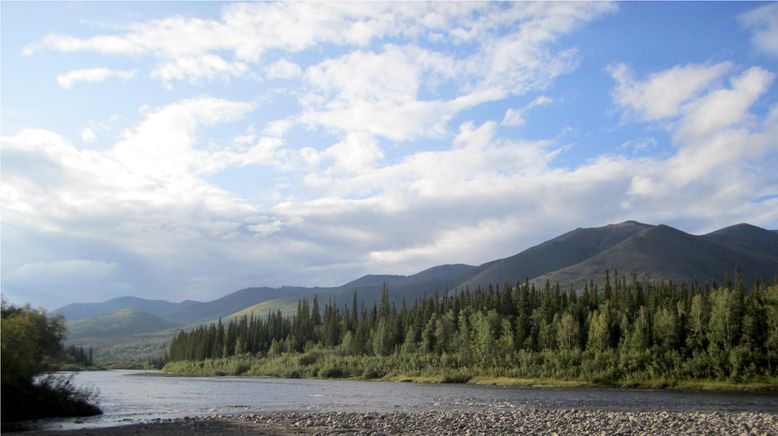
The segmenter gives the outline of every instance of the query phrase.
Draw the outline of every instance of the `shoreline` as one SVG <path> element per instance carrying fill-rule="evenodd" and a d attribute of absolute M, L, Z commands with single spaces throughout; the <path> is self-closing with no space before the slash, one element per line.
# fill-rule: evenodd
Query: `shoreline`
<path fill-rule="evenodd" d="M 715 412 L 617 411 L 578 409 L 532 409 L 490 406 L 483 410 L 475 411 L 452 410 L 438 411 L 398 411 L 385 413 L 377 412 L 275 412 L 241 415 L 219 415 L 208 417 L 189 417 L 167 421 L 159 421 L 119 426 L 65 430 L 35 430 L 15 434 L 34 434 L 44 436 L 69 436 L 86 433 L 95 436 L 125 436 L 141 434 L 180 436 L 199 434 L 243 435 L 248 434 L 281 435 L 304 434 L 411 434 L 416 435 L 439 434 L 527 434 L 550 433 L 578 435 L 587 434 L 778 434 L 778 412 Z"/>
<path fill-rule="evenodd" d="M 667 380 L 661 379 L 642 382 L 618 383 L 599 383 L 590 381 L 547 378 L 524 378 L 501 376 L 475 375 L 464 380 L 449 378 L 446 374 L 424 375 L 413 375 L 403 374 L 391 375 L 375 378 L 351 377 L 286 377 L 266 374 L 262 375 L 245 374 L 196 374 L 161 370 L 156 374 L 145 374 L 149 376 L 206 378 L 213 377 L 231 377 L 332 380 L 369 381 L 430 384 L 452 384 L 514 387 L 583 389 L 587 388 L 608 389 L 660 390 L 682 392 L 745 393 L 778 393 L 778 384 L 766 382 L 734 383 L 729 381 L 707 380 Z"/>

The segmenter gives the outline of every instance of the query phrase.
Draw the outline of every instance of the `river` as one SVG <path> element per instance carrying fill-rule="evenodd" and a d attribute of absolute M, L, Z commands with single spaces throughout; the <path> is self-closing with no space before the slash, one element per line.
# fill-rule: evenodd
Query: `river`
<path fill-rule="evenodd" d="M 336 411 L 353 412 L 455 409 L 480 409 L 486 406 L 494 407 L 536 409 L 585 409 L 651 411 L 738 411 L 778 413 L 778 394 L 692 392 L 577 388 L 539 388 L 356 381 L 231 377 L 169 377 L 155 371 L 113 370 L 62 374 L 73 377 L 74 384 L 99 391 L 99 403 L 104 412 L 102 416 L 86 418 L 45 420 L 38 423 L 39 428 L 54 428 L 69 429 L 112 426 L 161 419 L 223 414 L 250 414 L 274 411 Z"/>

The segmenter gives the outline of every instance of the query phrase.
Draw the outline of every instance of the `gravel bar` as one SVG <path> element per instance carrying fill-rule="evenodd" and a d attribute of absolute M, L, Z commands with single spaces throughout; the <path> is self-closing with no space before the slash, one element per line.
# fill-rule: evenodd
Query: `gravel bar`
<path fill-rule="evenodd" d="M 119 436 L 143 434 L 176 436 L 196 434 L 221 435 L 248 435 L 252 434 L 283 435 L 303 434 L 318 435 L 342 434 L 347 435 L 470 435 L 483 434 L 630 435 L 635 434 L 668 435 L 690 434 L 697 435 L 778 435 L 778 414 L 747 412 L 669 412 L 661 411 L 645 412 L 562 409 L 517 409 L 490 408 L 480 411 L 434 411 L 371 413 L 337 412 L 279 412 L 243 415 L 222 415 L 165 420 L 115 427 L 69 430 L 34 431 L 42 436 L 62 436 L 79 434 L 98 436 Z"/>

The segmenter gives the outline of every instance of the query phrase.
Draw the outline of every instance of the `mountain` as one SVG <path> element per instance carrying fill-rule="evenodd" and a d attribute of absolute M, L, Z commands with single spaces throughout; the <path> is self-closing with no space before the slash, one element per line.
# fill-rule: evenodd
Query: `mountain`
<path fill-rule="evenodd" d="M 58 309 L 54 312 L 62 314 L 66 320 L 71 321 L 107 314 L 124 309 L 134 309 L 144 311 L 154 315 L 159 316 L 172 311 L 179 304 L 161 300 L 150 300 L 136 297 L 126 296 L 109 300 L 99 303 L 77 303 L 69 304 Z"/>
<path fill-rule="evenodd" d="M 320 294 L 325 295 L 331 293 L 331 288 L 317 288 L 289 287 L 285 286 L 280 288 L 258 287 L 247 288 L 236 291 L 218 299 L 208 302 L 202 302 L 186 301 L 174 310 L 163 315 L 164 318 L 172 321 L 189 324 L 206 321 L 228 316 L 247 307 L 270 300 L 284 298 L 297 299 L 307 295 Z"/>
<path fill-rule="evenodd" d="M 394 300 L 398 302 L 405 298 L 409 304 L 415 299 L 426 294 L 442 293 L 448 290 L 454 291 L 460 283 L 470 277 L 477 271 L 478 267 L 462 264 L 436 266 L 409 276 L 389 275 L 367 275 L 341 286 L 335 294 L 340 301 L 350 302 L 355 291 L 359 299 L 368 306 L 379 299 L 381 290 L 386 282 Z"/>
<path fill-rule="evenodd" d="M 186 300 L 179 303 L 130 297 L 117 298 L 101 303 L 70 304 L 57 311 L 63 313 L 71 329 L 71 337 L 138 333 L 164 330 L 176 325 L 187 326 L 222 318 L 247 315 L 261 316 L 270 311 L 280 310 L 287 315 L 295 312 L 298 299 L 318 296 L 321 302 L 333 297 L 340 304 L 350 304 L 355 293 L 360 303 L 368 306 L 377 301 L 384 283 L 388 285 L 392 299 L 397 303 L 405 299 L 410 305 L 417 297 L 460 289 L 530 280 L 542 286 L 547 280 L 565 287 L 572 285 L 578 287 L 591 280 L 602 283 L 606 270 L 615 271 L 628 276 L 635 272 L 644 280 L 697 280 L 703 282 L 719 281 L 739 267 L 748 286 L 756 279 L 772 280 L 778 276 L 778 232 L 746 224 L 733 225 L 704 235 L 692 235 L 665 225 L 652 225 L 631 221 L 601 227 L 576 229 L 509 257 L 488 262 L 478 266 L 458 264 L 436 266 L 412 275 L 367 275 L 337 287 L 255 287 L 242 289 L 208 302 Z"/>
<path fill-rule="evenodd" d="M 665 225 L 658 225 L 645 228 L 628 238 L 580 262 L 535 278 L 536 282 L 543 283 L 547 280 L 565 287 L 591 280 L 598 282 L 602 280 L 605 270 L 617 271 L 621 274 L 637 273 L 641 280 L 665 280 L 711 282 L 721 282 L 725 275 L 732 275 L 736 268 L 740 268 L 747 285 L 759 278 L 772 279 L 778 271 L 778 236 L 758 227 L 745 225 L 734 226 L 701 236 L 692 235 Z"/>
<path fill-rule="evenodd" d="M 132 336 L 141 333 L 155 332 L 180 326 L 167 321 L 147 312 L 134 309 L 123 309 L 115 312 L 90 318 L 67 322 L 68 334 L 68 340 L 72 341 L 87 338 L 115 338 Z"/>
<path fill-rule="evenodd" d="M 460 283 L 459 287 L 468 287 L 472 290 L 478 286 L 484 287 L 490 284 L 496 284 L 503 285 L 506 281 L 514 285 L 518 281 L 530 279 L 579 263 L 600 253 L 653 226 L 632 221 L 628 221 L 618 224 L 614 224 L 596 228 L 581 228 L 577 229 L 528 249 L 510 257 L 486 263 L 478 267 L 479 272 L 472 277 Z"/>
<path fill-rule="evenodd" d="M 770 231 L 748 224 L 737 224 L 700 236 L 704 239 L 734 251 L 743 256 L 749 257 L 755 261 L 761 259 L 770 262 L 774 262 L 778 261 L 778 231 Z"/>
<path fill-rule="evenodd" d="M 230 315 L 249 306 L 280 298 L 288 298 L 296 300 L 301 297 L 316 294 L 325 294 L 329 292 L 328 288 L 281 287 L 283 288 L 256 287 L 242 289 L 208 302 L 203 302 L 188 300 L 177 303 L 160 300 L 150 300 L 134 297 L 122 297 L 113 299 L 100 303 L 76 303 L 67 305 L 54 311 L 63 315 L 68 322 L 91 318 L 113 313 L 119 310 L 128 309 L 143 311 L 172 323 L 188 325 L 219 318 Z"/>

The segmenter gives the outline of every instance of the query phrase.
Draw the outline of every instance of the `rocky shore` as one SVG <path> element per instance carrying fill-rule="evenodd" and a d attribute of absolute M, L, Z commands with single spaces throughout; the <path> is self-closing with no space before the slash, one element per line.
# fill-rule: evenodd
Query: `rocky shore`
<path fill-rule="evenodd" d="M 66 436 L 78 434 L 100 436 L 119 436 L 145 434 L 174 436 L 195 434 L 224 435 L 240 435 L 261 434 L 272 435 L 317 434 L 382 435 L 386 434 L 451 435 L 486 434 L 554 434 L 563 435 L 600 434 L 619 435 L 640 434 L 665 435 L 694 434 L 737 435 L 778 435 L 778 413 L 730 412 L 666 412 L 662 411 L 642 412 L 625 411 L 489 408 L 481 411 L 433 411 L 374 413 L 318 412 L 283 412 L 227 416 L 196 417 L 104 428 L 66 431 L 36 431 L 35 434 L 50 436 Z"/>

